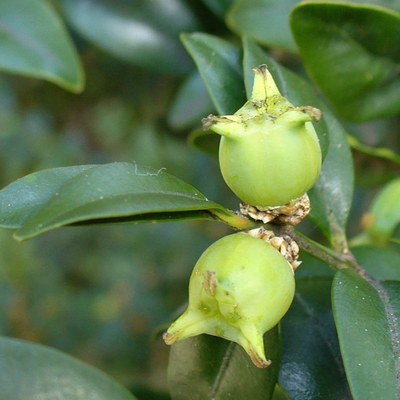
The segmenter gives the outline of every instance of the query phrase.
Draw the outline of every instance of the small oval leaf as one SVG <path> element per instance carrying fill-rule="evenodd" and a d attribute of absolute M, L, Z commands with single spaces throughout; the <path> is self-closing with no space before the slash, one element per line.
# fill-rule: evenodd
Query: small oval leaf
<path fill-rule="evenodd" d="M 188 71 L 190 67 L 190 61 L 179 42 L 178 36 L 181 31 L 197 29 L 197 22 L 194 16 L 185 4 L 179 0 L 170 0 L 166 2 L 162 0 L 128 2 L 121 0 L 108 1 L 104 0 L 61 0 L 60 4 L 69 22 L 80 34 L 113 56 L 138 66 L 148 68 L 165 73 L 180 74 Z"/>
<path fill-rule="evenodd" d="M 283 49 L 292 52 L 296 52 L 297 50 L 289 25 L 289 14 L 291 10 L 298 2 L 298 0 L 236 0 L 227 15 L 227 23 L 232 29 L 240 34 L 249 36 L 259 43 L 270 47 Z"/>
<path fill-rule="evenodd" d="M 291 27 L 307 71 L 340 115 L 350 120 L 359 122 L 378 118 L 397 115 L 400 111 L 400 99 L 398 94 L 400 90 L 399 68 L 400 64 L 400 14 L 394 11 L 373 5 L 329 2 L 306 2 L 296 7 L 291 14 Z"/>
<path fill-rule="evenodd" d="M 245 94 L 243 84 L 243 78 L 241 66 L 241 54 L 239 49 L 232 44 L 218 37 L 203 33 L 194 33 L 190 34 L 182 34 L 181 37 L 183 43 L 195 62 L 217 111 L 221 115 L 226 115 L 231 114 L 238 110 L 245 102 Z"/>
<path fill-rule="evenodd" d="M 337 273 L 334 279 L 332 289 L 332 296 L 334 315 L 343 359 L 352 394 L 355 400 L 373 400 L 380 399 L 395 400 L 400 398 L 400 285 L 399 281 L 378 282 L 371 279 L 366 280 L 353 271 L 344 270 Z"/>
<path fill-rule="evenodd" d="M 84 77 L 79 58 L 60 19 L 47 2 L 38 0 L 13 0 L 13 1 L 0 1 L 0 68 L 9 72 L 47 80 L 73 92 L 81 92 L 84 85 Z"/>

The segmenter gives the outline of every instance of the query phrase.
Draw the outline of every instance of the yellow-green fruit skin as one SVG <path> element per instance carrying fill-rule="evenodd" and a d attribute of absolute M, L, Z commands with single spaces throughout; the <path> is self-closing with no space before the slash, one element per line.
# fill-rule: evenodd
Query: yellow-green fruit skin
<path fill-rule="evenodd" d="M 295 288 L 295 281 L 291 267 L 282 255 L 267 242 L 244 233 L 238 233 L 224 237 L 213 244 L 201 255 L 195 266 L 190 279 L 189 288 L 189 305 L 183 315 L 171 325 L 164 338 L 168 344 L 203 333 L 218 336 L 236 342 L 243 347 L 257 366 L 264 367 L 269 363 L 265 357 L 263 341 L 263 334 L 275 326 L 287 311 L 293 299 Z"/>
<path fill-rule="evenodd" d="M 272 121 L 261 117 L 250 120 L 248 125 L 243 127 L 243 132 L 230 136 L 223 136 L 220 143 L 219 154 L 220 168 L 225 182 L 236 195 L 244 202 L 258 207 L 277 206 L 285 204 L 302 196 L 314 185 L 319 175 L 321 166 L 321 152 L 317 136 L 311 122 L 293 126 L 289 125 L 284 122 Z"/>

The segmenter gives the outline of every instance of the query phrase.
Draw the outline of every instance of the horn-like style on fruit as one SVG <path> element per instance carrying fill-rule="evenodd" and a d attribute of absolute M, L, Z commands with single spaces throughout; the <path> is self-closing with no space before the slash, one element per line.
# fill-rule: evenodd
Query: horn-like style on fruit
<path fill-rule="evenodd" d="M 319 142 L 311 121 L 320 119 L 322 112 L 312 107 L 296 107 L 281 95 L 271 75 L 265 65 L 253 69 L 255 76 L 251 98 L 234 115 L 220 116 L 209 116 L 203 119 L 203 126 L 222 136 L 219 151 L 219 160 L 221 172 L 226 183 L 230 188 L 243 202 L 258 207 L 280 206 L 288 203 L 304 195 L 315 183 L 319 176 L 321 165 L 321 152 Z"/>
<path fill-rule="evenodd" d="M 270 363 L 264 352 L 263 334 L 275 326 L 287 311 L 293 299 L 295 288 L 294 274 L 288 262 L 270 243 L 245 233 L 236 233 L 225 237 L 212 244 L 201 256 L 194 268 L 189 282 L 189 304 L 185 312 L 169 328 L 163 339 L 168 344 L 204 333 L 224 338 L 237 343 L 243 347 L 257 367 L 267 367 Z"/>

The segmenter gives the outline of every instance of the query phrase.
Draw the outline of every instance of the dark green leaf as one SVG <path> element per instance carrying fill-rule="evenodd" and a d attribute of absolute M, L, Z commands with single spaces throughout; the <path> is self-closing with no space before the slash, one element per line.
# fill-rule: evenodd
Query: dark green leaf
<path fill-rule="evenodd" d="M 217 111 L 221 115 L 231 114 L 237 111 L 245 102 L 245 95 L 243 85 L 243 78 L 240 57 L 241 57 L 240 50 L 229 42 L 214 36 L 202 33 L 182 34 L 181 36 L 182 42 L 194 60 L 201 75 Z"/>
<path fill-rule="evenodd" d="M 325 155 L 324 161 L 319 180 L 309 194 L 311 201 L 312 209 L 311 216 L 313 220 L 322 230 L 329 239 L 334 243 L 336 248 L 343 248 L 345 240 L 345 228 L 351 205 L 353 190 L 353 168 L 351 155 L 346 138 L 346 133 L 327 106 L 319 99 L 309 84 L 275 62 L 259 47 L 247 37 L 243 40 L 244 49 L 244 65 L 246 88 L 250 94 L 253 78 L 251 68 L 263 64 L 267 64 L 282 94 L 297 106 L 310 105 L 323 110 L 323 118 L 321 122 L 314 124 L 321 144 L 322 150 Z"/>
<path fill-rule="evenodd" d="M 329 100 L 339 114 L 350 120 L 361 121 L 396 115 L 400 112 L 400 81 L 399 77 L 400 59 L 400 14 L 390 10 L 372 5 L 314 2 L 308 2 L 293 9 L 291 20 L 291 26 L 306 68 L 309 74 Z"/>
<path fill-rule="evenodd" d="M 135 400 L 134 396 L 104 373 L 69 356 L 58 351 L 39 345 L 2 337 L 0 341 L 0 400 L 45 400 L 49 399 L 76 400 Z"/>
<path fill-rule="evenodd" d="M 267 357 L 272 360 L 271 366 L 265 369 L 260 369 L 254 366 L 242 348 L 234 343 L 215 337 L 207 335 L 202 335 L 179 342 L 173 345 L 171 349 L 168 373 L 171 393 L 173 400 L 242 400 L 246 399 L 257 400 L 267 400 L 271 398 L 276 383 L 279 363 L 280 343 L 278 329 L 274 328 L 265 335 L 264 339 Z"/>
<path fill-rule="evenodd" d="M 140 222 L 151 222 L 192 218 L 221 219 L 230 224 L 248 224 L 247 220 L 206 199 L 201 193 L 188 184 L 161 170 L 157 171 L 142 168 L 130 163 L 115 163 L 96 166 L 68 167 L 31 174 L 9 185 L 0 192 L 0 225 L 9 228 L 19 228 L 15 235 L 17 239 L 24 240 L 62 226 L 79 223 Z"/>
<path fill-rule="evenodd" d="M 301 250 L 300 255 L 300 261 L 302 262 L 300 266 L 296 271 L 296 279 L 306 279 L 315 278 L 315 279 L 319 278 L 332 279 L 334 275 L 334 270 L 327 264 L 323 262 L 317 258 Z"/>
<path fill-rule="evenodd" d="M 166 2 L 162 0 L 128 2 L 123 0 L 116 0 L 111 2 L 106 0 L 61 0 L 60 3 L 65 14 L 72 26 L 83 36 L 104 50 L 118 58 L 139 66 L 166 73 L 182 73 L 187 71 L 190 66 L 189 60 L 177 37 L 181 31 L 196 29 L 197 23 L 193 15 L 184 3 L 179 0 L 170 0 Z"/>
<path fill-rule="evenodd" d="M 332 279 L 325 277 L 317 277 L 308 279 L 301 279 L 296 281 L 296 292 L 293 304 L 281 323 L 283 344 L 283 350 L 279 380 L 280 384 L 290 397 L 297 400 L 325 399 L 323 400 L 352 399 L 347 384 L 337 338 L 331 307 L 330 291 Z"/>
<path fill-rule="evenodd" d="M 0 1 L 0 69 L 10 72 L 47 80 L 73 92 L 79 92 L 83 89 L 84 83 L 83 71 L 77 54 L 63 25 L 58 17 L 47 2 L 39 0 L 13 0 L 13 1 Z"/>
<path fill-rule="evenodd" d="M 251 37 L 258 42 L 273 48 L 278 48 L 287 50 L 295 53 L 297 49 L 291 33 L 289 25 L 289 14 L 291 10 L 298 2 L 298 0 L 236 0 L 234 3 L 227 16 L 227 23 L 232 29 L 242 35 L 246 35 Z"/>
<path fill-rule="evenodd" d="M 0 191 L 0 227 L 15 229 L 22 227 L 29 218 L 39 211 L 41 207 L 49 201 L 60 189 L 65 183 L 81 173 L 96 166 L 93 165 L 51 169 L 31 174 L 14 182 Z"/>
<path fill-rule="evenodd" d="M 388 249 L 384 249 L 372 246 L 360 246 L 352 249 L 352 253 L 357 260 L 368 272 L 375 280 L 400 280 L 400 254 Z"/>
<path fill-rule="evenodd" d="M 364 278 L 349 269 L 336 273 L 333 284 L 333 303 L 334 315 L 343 359 L 352 394 L 355 400 L 374 400 L 378 399 L 395 400 L 400 399 L 400 325 L 400 281 L 390 281 L 382 283 Z"/>
<path fill-rule="evenodd" d="M 227 11 L 231 5 L 233 0 L 202 0 L 205 5 L 216 15 L 222 19 L 224 19 L 225 15 Z"/>
<path fill-rule="evenodd" d="M 354 182 L 354 173 L 351 153 L 346 138 L 346 133 L 341 125 L 332 114 L 327 109 L 323 108 L 325 122 L 329 130 L 329 145 L 327 154 L 324 160 L 320 176 L 316 184 L 309 193 L 312 208 L 311 217 L 330 240 L 336 249 L 340 251 L 345 251 L 347 247 L 345 230 L 352 202 Z"/>

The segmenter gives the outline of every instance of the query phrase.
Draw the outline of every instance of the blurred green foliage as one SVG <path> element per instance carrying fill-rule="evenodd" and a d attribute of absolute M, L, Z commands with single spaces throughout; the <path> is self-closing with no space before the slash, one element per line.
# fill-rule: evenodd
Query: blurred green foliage
<path fill-rule="evenodd" d="M 46 235 L 36 240 L 24 243 L 16 243 L 7 231 L 0 231 L 0 334 L 47 344 L 67 352 L 101 368 L 134 390 L 138 399 L 165 398 L 155 394 L 166 392 L 166 365 L 169 348 L 160 342 L 159 329 L 169 322 L 187 296 L 186 282 L 196 260 L 206 246 L 227 232 L 227 228 L 218 223 L 185 222 L 168 224 L 67 229 Z M 0 181 L 1 187 L 31 172 L 53 167 L 117 161 L 133 161 L 156 168 L 163 168 L 201 189 L 209 197 L 235 207 L 234 197 L 224 187 L 216 161 L 187 145 L 188 127 L 199 126 L 201 114 L 184 123 L 174 120 L 175 98 L 187 75 L 164 74 L 114 58 L 80 37 L 74 35 L 86 75 L 86 88 L 81 95 L 71 94 L 47 82 L 3 73 L 0 77 Z M 206 15 L 213 27 L 216 18 L 203 5 L 184 5 L 193 18 Z M 214 111 L 208 96 L 203 96 L 202 103 L 187 111 L 197 113 L 199 107 L 210 112 Z M 176 32 L 172 39 L 181 53 L 186 54 Z M 187 118 L 187 112 L 178 111 L 179 118 Z M 187 61 L 192 73 L 195 67 Z"/>
<path fill-rule="evenodd" d="M 195 68 L 179 39 L 179 32 L 203 31 L 236 43 L 240 43 L 239 32 L 251 33 L 256 40 L 264 31 L 248 32 L 248 20 L 239 20 L 239 11 L 247 5 L 245 1 L 191 0 L 127 1 L 55 1 L 51 3 L 65 22 L 78 52 L 86 78 L 86 87 L 80 95 L 72 94 L 46 81 L 0 73 L 0 183 L 1 187 L 31 172 L 54 167 L 117 161 L 135 161 L 142 165 L 162 168 L 192 184 L 208 197 L 233 209 L 237 209 L 237 200 L 224 185 L 215 159 L 188 144 L 188 135 L 201 127 L 200 118 L 216 111 Z M 46 344 L 74 355 L 106 371 L 133 390 L 139 400 L 168 399 L 166 383 L 166 366 L 169 349 L 161 342 L 160 331 L 174 316 L 187 297 L 187 281 L 194 263 L 205 248 L 229 230 L 221 224 L 196 221 L 153 225 L 69 228 L 52 232 L 30 242 L 16 243 L 8 231 L 0 231 L 0 334 Z M 368 209 L 375 195 L 382 186 L 399 173 L 399 164 L 384 158 L 373 158 L 365 151 L 355 151 L 356 178 L 355 198 L 348 226 L 350 237 L 361 232 L 360 218 Z M 367 146 L 388 148 L 400 154 L 400 136 L 392 133 L 399 130 L 399 119 L 393 118 L 356 125 L 346 121 L 347 131 Z M 281 37 L 260 41 L 278 61 L 304 75 L 299 57 L 293 54 L 294 44 L 287 25 Z M 320 231 L 309 221 L 301 229 L 312 237 L 321 239 Z M 300 272 L 305 277 L 312 276 L 317 268 L 311 263 Z M 131 41 L 122 42 L 118 31 L 130 28 Z M 139 41 L 140 32 L 150 32 L 153 42 Z M 260 3 L 252 0 L 250 12 Z M 292 1 L 285 1 L 285 7 L 289 7 Z"/>

